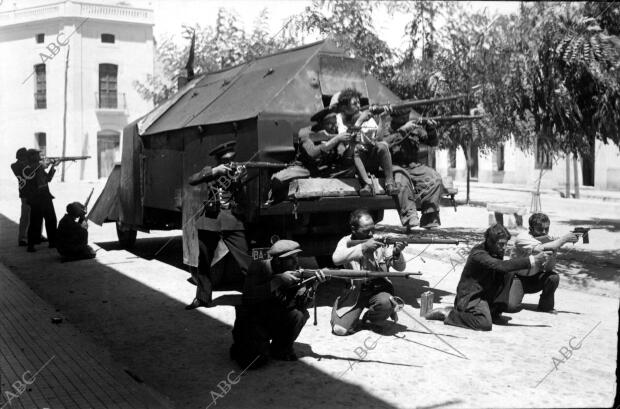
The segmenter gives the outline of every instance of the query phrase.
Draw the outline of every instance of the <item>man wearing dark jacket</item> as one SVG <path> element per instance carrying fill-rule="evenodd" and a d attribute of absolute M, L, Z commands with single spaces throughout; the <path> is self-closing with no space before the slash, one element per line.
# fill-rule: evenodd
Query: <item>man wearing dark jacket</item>
<path fill-rule="evenodd" d="M 23 171 L 28 164 L 27 157 L 28 159 L 27 149 L 23 147 L 16 151 L 16 157 L 17 161 L 11 164 L 11 168 L 18 181 L 19 195 L 21 202 L 21 212 L 19 224 L 18 243 L 19 246 L 27 246 L 27 234 L 30 217 L 30 207 L 28 204 L 26 197 L 27 195 L 25 190 L 27 181 L 24 177 Z"/>
<path fill-rule="evenodd" d="M 62 258 L 62 261 L 71 261 L 94 258 L 95 252 L 88 244 L 88 238 L 87 223 L 84 219 L 86 212 L 85 206 L 78 202 L 73 202 L 66 206 L 67 214 L 61 219 L 58 225 L 56 247 Z"/>
<path fill-rule="evenodd" d="M 31 148 L 28 152 L 28 163 L 23 172 L 26 176 L 27 180 L 25 188 L 26 192 L 26 198 L 31 209 L 30 220 L 28 231 L 28 247 L 27 249 L 30 253 L 35 251 L 34 245 L 41 242 L 41 224 L 45 218 L 45 225 L 50 248 L 54 248 L 56 236 L 57 222 L 54 206 L 52 201 L 53 197 L 50 192 L 48 184 L 52 179 L 55 173 L 55 165 L 53 165 L 47 173 L 44 169 L 49 164 L 41 162 L 40 151 Z"/>
<path fill-rule="evenodd" d="M 302 250 L 297 242 L 289 240 L 280 240 L 273 244 L 268 253 L 272 259 L 252 261 L 243 288 L 242 306 L 236 307 L 236 317 L 233 329 L 233 344 L 230 351 L 231 357 L 242 367 L 256 368 L 266 363 L 270 357 L 276 359 L 287 361 L 297 360 L 293 345 L 309 316 L 305 303 L 295 300 L 298 290 L 305 290 L 304 286 L 300 285 L 300 280 L 295 271 L 299 268 L 297 254 Z M 314 275 L 321 283 L 325 280 L 323 273 L 319 271 Z"/>
<path fill-rule="evenodd" d="M 445 324 L 489 332 L 492 328 L 492 322 L 501 321 L 501 313 L 507 309 L 510 287 L 514 276 L 517 271 L 543 265 L 549 258 L 548 253 L 542 252 L 534 256 L 525 257 L 503 261 L 506 242 L 510 239 L 510 234 L 504 226 L 496 224 L 485 231 L 485 242 L 479 244 L 472 249 L 463 270 L 457 289 L 454 307 L 440 308 L 435 309 L 426 315 L 427 320 L 443 320 Z"/>

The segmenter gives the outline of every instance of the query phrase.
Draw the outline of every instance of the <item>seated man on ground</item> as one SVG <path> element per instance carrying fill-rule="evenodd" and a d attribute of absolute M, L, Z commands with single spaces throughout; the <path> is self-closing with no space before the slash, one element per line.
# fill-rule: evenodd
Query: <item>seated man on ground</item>
<path fill-rule="evenodd" d="M 357 174 L 360 180 L 361 188 L 359 192 L 360 196 L 371 196 L 375 194 L 372 182 L 366 170 L 377 173 L 381 166 L 385 180 L 385 193 L 392 196 L 398 195 L 399 191 L 394 182 L 392 167 L 392 161 L 387 143 L 376 139 L 377 124 L 369 111 L 360 111 L 360 94 L 356 89 L 348 88 L 338 94 L 337 115 L 339 133 L 351 132 L 359 129 L 357 140 L 352 142 L 354 149 L 354 162 Z"/>
<path fill-rule="evenodd" d="M 426 320 L 442 320 L 446 325 L 450 325 L 477 330 L 488 331 L 492 330 L 492 323 L 503 323 L 501 313 L 507 310 L 511 282 L 517 270 L 527 269 L 534 266 L 542 266 L 549 258 L 548 254 L 544 252 L 511 260 L 503 260 L 506 243 L 510 238 L 510 234 L 506 228 L 498 223 L 487 229 L 485 233 L 485 241 L 477 245 L 472 249 L 464 267 L 458 284 L 454 307 L 438 308 L 434 309 L 426 315 Z"/>
<path fill-rule="evenodd" d="M 394 289 L 391 281 L 385 277 L 379 277 L 370 279 L 351 280 L 351 287 L 341 296 L 337 298 L 332 310 L 331 324 L 333 334 L 341 336 L 349 335 L 361 329 L 366 325 L 371 325 L 385 321 L 389 316 L 396 323 L 397 317 L 392 299 Z M 351 213 L 350 219 L 351 235 L 345 236 L 339 241 L 332 258 L 335 265 L 343 265 L 349 269 L 387 272 L 391 267 L 398 271 L 402 271 L 407 267 L 402 252 L 407 243 L 398 243 L 391 247 L 386 247 L 380 242 L 373 239 L 374 227 L 374 220 L 368 211 L 364 209 L 359 209 Z M 348 240 L 367 240 L 363 243 L 359 244 L 348 248 Z M 359 318 L 366 307 L 367 311 L 360 321 Z"/>
<path fill-rule="evenodd" d="M 95 258 L 95 252 L 88 244 L 88 224 L 85 219 L 86 213 L 86 209 L 80 202 L 73 202 L 66 206 L 67 213 L 59 222 L 56 235 L 57 239 L 56 247 L 61 256 L 62 261 L 71 261 Z"/>
<path fill-rule="evenodd" d="M 250 266 L 243 290 L 242 305 L 236 307 L 236 315 L 233 331 L 233 344 L 230 350 L 231 357 L 243 368 L 249 367 L 253 369 L 263 365 L 271 358 L 287 361 L 297 360 L 293 345 L 309 316 L 303 297 L 297 296 L 304 288 L 295 272 L 299 267 L 297 253 L 302 252 L 298 243 L 290 240 L 280 240 L 273 244 L 268 253 L 272 258 L 268 260 L 255 260 Z M 315 274 L 320 283 L 325 280 L 323 273 L 319 271 Z"/>
<path fill-rule="evenodd" d="M 390 118 L 382 118 L 381 128 L 387 135 L 382 139 L 389 144 L 393 164 L 398 166 L 394 168 L 396 185 L 400 187 L 398 202 L 399 213 L 403 226 L 410 227 L 420 226 L 426 228 L 437 227 L 441 225 L 439 214 L 441 196 L 444 190 L 441 177 L 436 170 L 420 162 L 419 157 L 420 145 L 437 146 L 438 140 L 434 125 L 434 123 L 419 124 L 415 118 L 417 113 L 392 114 Z M 419 221 L 417 211 L 418 207 L 421 211 L 422 215 Z"/>
<path fill-rule="evenodd" d="M 533 267 L 528 271 L 518 272 L 512 285 L 511 294 L 513 308 L 518 308 L 524 294 L 529 294 L 541 292 L 537 310 L 543 312 L 554 312 L 554 294 L 559 284 L 559 275 L 553 271 L 556 261 L 556 253 L 564 244 L 578 242 L 578 236 L 573 233 L 568 233 L 557 239 L 548 236 L 550 223 L 548 216 L 542 213 L 533 213 L 529 219 L 529 231 L 520 233 L 515 239 L 515 257 L 524 257 L 546 251 L 553 252 L 548 262 L 539 268 Z"/>

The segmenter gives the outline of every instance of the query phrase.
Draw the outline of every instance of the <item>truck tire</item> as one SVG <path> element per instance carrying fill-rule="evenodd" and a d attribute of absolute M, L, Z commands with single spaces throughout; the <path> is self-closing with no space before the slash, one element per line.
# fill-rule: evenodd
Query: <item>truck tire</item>
<path fill-rule="evenodd" d="M 118 240 L 121 246 L 126 249 L 131 248 L 135 245 L 137 233 L 137 231 L 119 222 L 116 222 L 116 228 Z"/>

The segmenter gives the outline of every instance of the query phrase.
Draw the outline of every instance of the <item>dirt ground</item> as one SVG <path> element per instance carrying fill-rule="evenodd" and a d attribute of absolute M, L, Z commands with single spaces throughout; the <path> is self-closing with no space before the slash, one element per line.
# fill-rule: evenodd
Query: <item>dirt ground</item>
<path fill-rule="evenodd" d="M 301 359 L 296 363 L 275 362 L 258 371 L 250 371 L 239 377 L 241 370 L 228 357 L 235 304 L 240 301 L 238 292 L 216 292 L 216 307 L 185 312 L 183 306 L 193 298 L 194 287 L 185 281 L 189 276 L 181 261 L 181 242 L 177 233 L 139 234 L 137 247 L 130 252 L 117 247 L 114 225 L 90 226 L 90 237 L 98 251 L 96 260 L 60 264 L 56 253 L 43 247 L 33 255 L 16 246 L 16 224 L 19 208 L 13 184 L 3 183 L 0 204 L 0 260 L 68 321 L 108 351 L 109 356 L 173 402 L 176 408 L 349 408 L 530 407 L 611 407 L 616 393 L 616 360 L 620 282 L 620 221 L 615 205 L 596 204 L 596 212 L 577 212 L 543 197 L 543 207 L 552 219 L 552 234 L 560 234 L 577 225 L 595 225 L 601 229 L 590 232 L 590 245 L 578 244 L 561 254 L 559 268 L 562 278 L 556 297 L 557 314 L 536 313 L 537 295 L 526 295 L 524 312 L 508 315 L 512 320 L 487 332 L 476 332 L 419 319 L 419 294 L 430 289 L 435 293 L 435 305 L 452 305 L 463 262 L 453 246 L 409 246 L 406 251 L 408 270 L 425 272 L 419 279 L 395 280 L 396 292 L 407 304 L 397 325 L 390 322 L 379 332 L 363 331 L 348 337 L 334 337 L 329 330 L 330 307 L 339 291 L 338 283 L 329 283 L 319 290 L 317 327 L 309 319 L 295 346 Z M 456 213 L 450 206 L 442 209 L 442 225 L 447 229 L 465 229 L 475 240 L 489 223 L 485 207 L 461 206 Z M 52 184 L 58 217 L 68 202 L 84 199 L 92 184 L 64 185 Z M 387 212 L 385 222 L 396 223 L 395 212 Z M 464 255 L 475 241 L 458 246 Z M 103 183 L 92 185 L 101 190 Z M 310 266 L 312 259 L 302 260 Z"/>

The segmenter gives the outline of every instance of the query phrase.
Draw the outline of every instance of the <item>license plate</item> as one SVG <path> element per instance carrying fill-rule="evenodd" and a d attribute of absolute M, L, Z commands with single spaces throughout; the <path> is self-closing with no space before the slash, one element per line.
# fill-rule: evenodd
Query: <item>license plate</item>
<path fill-rule="evenodd" d="M 252 248 L 252 259 L 255 260 L 263 260 L 271 258 L 269 257 L 268 252 L 270 248 Z"/>

